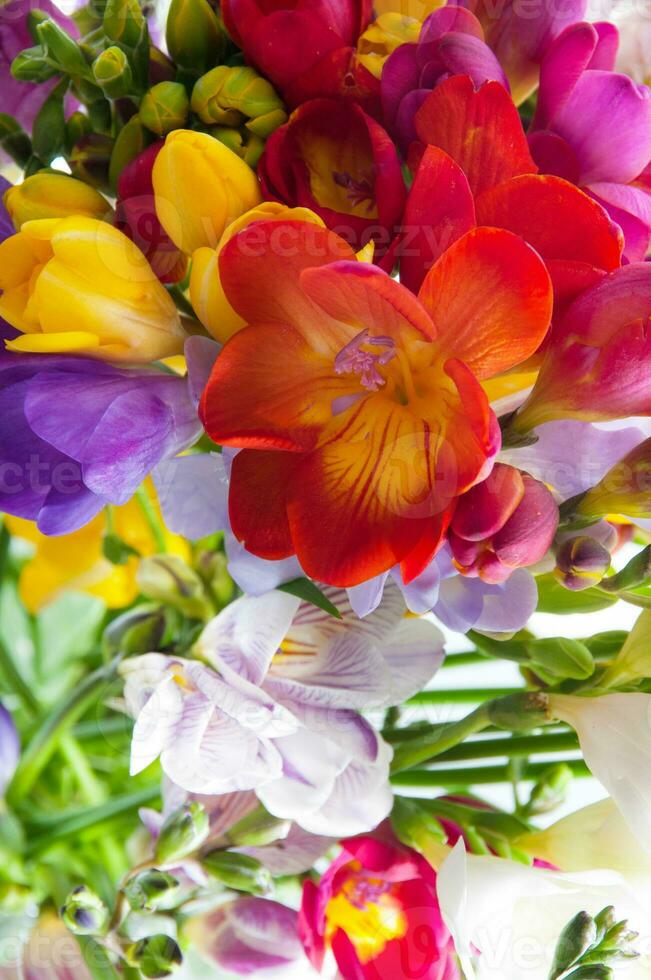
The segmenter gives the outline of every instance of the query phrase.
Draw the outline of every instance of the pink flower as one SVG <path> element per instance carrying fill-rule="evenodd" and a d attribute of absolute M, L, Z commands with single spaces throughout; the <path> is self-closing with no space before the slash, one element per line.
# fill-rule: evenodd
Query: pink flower
<path fill-rule="evenodd" d="M 612 219 L 620 225 L 626 239 L 625 254 L 630 261 L 644 260 L 651 236 L 651 197 L 647 191 L 649 176 L 645 172 L 651 160 L 651 91 L 647 86 L 635 84 L 628 76 L 612 71 L 617 53 L 618 35 L 614 25 L 580 23 L 567 28 L 550 46 L 542 63 L 538 104 L 529 139 L 532 154 L 541 172 L 560 176 L 583 188 L 605 207 Z"/>
<path fill-rule="evenodd" d="M 441 915 L 436 894 L 436 873 L 417 852 L 399 844 L 389 831 L 380 835 L 359 837 L 343 841 L 343 851 L 322 877 L 318 886 L 309 880 L 305 882 L 299 921 L 299 929 L 305 950 L 312 964 L 320 971 L 327 948 L 331 949 L 342 977 L 346 980 L 397 980 L 416 976 L 421 980 L 460 980 L 451 937 Z"/>

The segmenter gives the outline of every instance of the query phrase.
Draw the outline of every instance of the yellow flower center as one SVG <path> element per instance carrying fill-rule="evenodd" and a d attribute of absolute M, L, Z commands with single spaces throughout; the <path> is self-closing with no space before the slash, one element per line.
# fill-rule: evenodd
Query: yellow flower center
<path fill-rule="evenodd" d="M 391 885 L 384 880 L 370 875 L 356 873 L 347 880 L 339 893 L 330 900 L 326 908 L 326 940 L 330 941 L 338 929 L 342 929 L 353 944 L 360 962 L 364 964 L 380 955 L 391 940 L 402 938 L 407 932 L 407 918 L 399 903 L 391 892 Z"/>

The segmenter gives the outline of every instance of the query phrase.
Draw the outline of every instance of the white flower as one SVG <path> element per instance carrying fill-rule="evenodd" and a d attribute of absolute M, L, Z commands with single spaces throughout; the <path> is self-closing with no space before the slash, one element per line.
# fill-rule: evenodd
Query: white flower
<path fill-rule="evenodd" d="M 562 930 L 577 913 L 584 910 L 593 915 L 612 904 L 619 919 L 628 919 L 630 928 L 640 933 L 634 947 L 641 953 L 639 958 L 626 963 L 620 974 L 628 980 L 641 980 L 651 978 L 651 875 L 639 877 L 633 885 L 617 872 L 601 870 L 570 874 L 534 867 L 492 856 L 467 855 L 461 839 L 438 869 L 437 892 L 442 914 L 451 932 L 468 980 L 547 980 L 556 943 Z"/>
<path fill-rule="evenodd" d="M 595 698 L 560 695 L 550 695 L 550 709 L 556 717 L 569 723 L 577 733 L 585 761 L 595 777 L 600 781 L 616 803 L 629 826 L 645 850 L 651 854 L 651 695 L 637 692 L 610 694 Z"/>
<path fill-rule="evenodd" d="M 359 711 L 400 703 L 427 684 L 443 658 L 442 636 L 433 624 L 405 617 L 405 605 L 398 590 L 390 587 L 381 606 L 363 621 L 357 619 L 343 590 L 326 590 L 327 597 L 339 608 L 340 619 L 281 591 L 240 599 L 228 606 L 205 628 L 193 651 L 200 660 L 182 660 L 151 653 L 125 662 L 121 669 L 126 678 L 125 698 L 129 712 L 136 718 L 132 747 L 132 772 L 138 772 L 159 756 L 164 773 L 185 791 L 202 794 L 218 794 L 253 788 L 270 813 L 295 822 L 312 833 L 336 836 L 353 835 L 373 828 L 391 811 L 392 795 L 387 775 L 392 751 Z"/>

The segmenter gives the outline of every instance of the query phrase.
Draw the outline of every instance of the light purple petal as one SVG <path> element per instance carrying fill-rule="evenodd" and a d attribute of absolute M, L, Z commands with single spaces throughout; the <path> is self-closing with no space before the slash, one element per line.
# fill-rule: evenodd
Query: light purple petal
<path fill-rule="evenodd" d="M 20 740 L 13 720 L 8 710 L 0 702 L 0 794 L 3 793 L 17 766 L 20 754 Z"/>
<path fill-rule="evenodd" d="M 379 605 L 382 599 L 385 584 L 389 573 L 384 573 L 357 586 L 347 589 L 350 604 L 356 615 L 360 618 L 364 618 L 374 611 Z"/>
<path fill-rule="evenodd" d="M 418 615 L 431 610 L 438 598 L 440 586 L 440 578 L 441 574 L 439 566 L 436 561 L 432 561 L 428 567 L 415 579 L 406 586 L 403 582 L 399 567 L 394 568 L 391 574 L 401 590 L 406 603 L 410 611 Z"/>
<path fill-rule="evenodd" d="M 261 559 L 247 551 L 241 543 L 231 534 L 225 534 L 225 547 L 228 560 L 228 569 L 229 573 L 238 586 L 247 594 L 255 596 L 260 595 L 280 585 L 302 576 L 303 572 L 296 558 L 292 557 L 276 561 Z"/>
<path fill-rule="evenodd" d="M 400 704 L 424 688 L 433 677 L 444 660 L 444 637 L 438 628 L 432 623 L 422 619 L 407 618 L 403 621 L 387 642 L 382 645 L 381 651 L 391 675 L 391 690 L 389 704 Z"/>
<path fill-rule="evenodd" d="M 375 828 L 390 814 L 393 804 L 393 795 L 389 780 L 389 764 L 392 754 L 390 750 L 384 754 L 382 762 L 375 766 L 352 763 L 338 776 L 330 796 L 325 804 L 318 811 L 304 817 L 301 822 L 304 828 L 315 834 L 330 834 L 334 836 L 347 837 L 366 832 Z"/>
<path fill-rule="evenodd" d="M 330 796 L 336 778 L 348 762 L 348 754 L 323 734 L 309 730 L 301 730 L 297 734 L 275 740 L 274 745 L 282 757 L 282 776 L 255 788 L 259 799 L 270 813 L 281 818 L 294 820 L 303 826 L 305 817 L 319 809 Z"/>
<path fill-rule="evenodd" d="M 489 632 L 512 632 L 523 628 L 537 607 L 537 587 L 533 576 L 527 569 L 516 569 L 507 581 L 499 585 L 491 585 L 478 578 L 470 578 L 459 575 L 442 582 L 439 600 L 432 612 L 449 628 L 465 633 L 472 628 Z"/>
<path fill-rule="evenodd" d="M 298 933 L 297 912 L 279 903 L 257 898 L 244 898 L 233 903 L 229 909 L 229 917 L 233 927 L 241 939 L 251 948 L 289 959 L 298 959 L 304 957 L 303 949 Z"/>
<path fill-rule="evenodd" d="M 327 853 L 333 844 L 332 837 L 314 835 L 304 830 L 296 824 L 292 824 L 290 831 L 286 837 L 263 847 L 252 847 L 238 848 L 242 853 L 246 853 L 260 861 L 270 872 L 274 876 L 280 876 L 301 874 L 312 868 L 317 860 Z"/>
<path fill-rule="evenodd" d="M 576 83 L 571 96 L 552 121 L 551 128 L 565 139 L 577 154 L 581 168 L 580 179 L 582 184 L 601 182 L 629 183 L 641 173 L 651 158 L 651 91 L 645 86 L 638 86 L 626 75 L 601 71 L 586 71 Z"/>
<path fill-rule="evenodd" d="M 651 194 L 644 188 L 636 186 L 601 182 L 592 184 L 585 188 L 608 212 L 613 220 L 620 225 L 625 238 L 625 247 L 624 254 L 629 261 L 643 261 L 647 254 L 651 232 Z"/>
<path fill-rule="evenodd" d="M 170 530 L 191 540 L 197 540 L 229 527 L 228 508 L 228 479 L 223 458 L 219 453 L 194 453 L 161 462 L 153 470 L 152 475 L 165 523 Z"/>
<path fill-rule="evenodd" d="M 190 394 L 195 406 L 198 405 L 201 395 L 210 375 L 215 360 L 222 346 L 208 337 L 194 336 L 186 341 L 184 349 L 188 373 L 188 379 Z"/>

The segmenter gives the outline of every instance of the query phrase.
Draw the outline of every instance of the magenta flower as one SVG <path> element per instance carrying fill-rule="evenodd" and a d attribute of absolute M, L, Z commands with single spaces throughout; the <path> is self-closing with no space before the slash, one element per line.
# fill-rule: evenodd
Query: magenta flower
<path fill-rule="evenodd" d="M 402 150 L 406 153 L 412 141 L 416 139 L 415 114 L 435 86 L 451 75 L 469 75 L 476 87 L 488 80 L 496 80 L 508 88 L 508 81 L 495 55 L 484 41 L 484 32 L 477 18 L 463 7 L 450 5 L 436 10 L 425 21 L 417 44 L 404 44 L 397 48 L 388 58 L 383 69 L 381 83 L 382 104 L 386 127 L 395 137 Z"/>
<path fill-rule="evenodd" d="M 541 172 L 560 176 L 580 186 L 604 206 L 613 220 L 619 224 L 625 236 L 625 256 L 631 261 L 644 260 L 651 236 L 651 197 L 647 191 L 648 179 L 645 171 L 651 161 L 651 90 L 612 70 L 617 52 L 618 37 L 615 25 L 579 23 L 567 28 L 550 46 L 542 63 L 538 104 L 529 139 L 532 154 Z"/>

